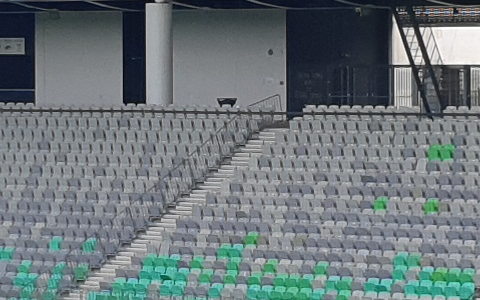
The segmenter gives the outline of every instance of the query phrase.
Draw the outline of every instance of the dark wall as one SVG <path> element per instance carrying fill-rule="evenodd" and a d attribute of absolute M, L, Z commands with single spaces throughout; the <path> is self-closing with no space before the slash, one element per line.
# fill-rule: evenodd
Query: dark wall
<path fill-rule="evenodd" d="M 352 9 L 347 10 L 299 11 L 289 11 L 287 15 L 287 31 L 288 97 L 288 106 L 290 111 L 300 111 L 305 104 L 343 104 L 347 105 L 360 104 L 382 104 L 388 100 L 388 72 L 387 67 L 389 59 L 389 12 L 382 10 L 370 10 L 359 13 Z"/>
<path fill-rule="evenodd" d="M 33 91 L 35 87 L 35 52 L 34 48 L 35 42 L 34 38 L 35 34 L 35 16 L 32 14 L 0 14 L 0 38 L 25 38 L 25 55 L 0 55 L 0 102 L 34 102 L 35 95 Z"/>
<path fill-rule="evenodd" d="M 146 74 L 145 57 L 145 13 L 141 12 L 124 12 L 123 17 L 123 44 L 124 48 L 123 59 L 123 97 L 124 103 L 145 103 L 146 99 L 145 95 L 146 91 L 145 78 Z"/>

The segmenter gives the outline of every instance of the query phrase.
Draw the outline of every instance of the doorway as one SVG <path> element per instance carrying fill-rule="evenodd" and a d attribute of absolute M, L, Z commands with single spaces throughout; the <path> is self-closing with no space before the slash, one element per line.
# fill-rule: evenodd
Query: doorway
<path fill-rule="evenodd" d="M 310 11 L 288 11 L 287 16 L 287 40 L 288 112 L 301 112 L 305 105 L 389 105 L 389 95 L 389 12 L 385 10 L 355 9 L 349 9 Z"/>
<path fill-rule="evenodd" d="M 35 14 L 2 14 L 0 20 L 0 102 L 12 102 L 33 103 L 35 99 Z"/>

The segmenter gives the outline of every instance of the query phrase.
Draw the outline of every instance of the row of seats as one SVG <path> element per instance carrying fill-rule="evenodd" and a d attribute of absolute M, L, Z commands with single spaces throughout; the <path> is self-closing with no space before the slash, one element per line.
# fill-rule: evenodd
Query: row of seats
<path fill-rule="evenodd" d="M 278 145 L 271 145 L 274 146 L 289 145 L 287 147 L 292 147 L 296 145 L 327 146 L 331 145 L 340 146 L 351 146 L 355 145 L 362 146 L 378 146 L 383 145 L 390 148 L 397 148 L 431 146 L 437 144 L 445 145 L 452 144 L 456 146 L 480 146 L 478 131 L 474 131 L 471 133 L 461 135 L 435 134 L 415 134 L 393 133 L 381 133 L 363 134 L 347 133 L 341 134 L 337 133 L 333 134 L 323 133 L 303 133 L 291 132 L 287 133 L 277 132 L 275 140 Z"/>
<path fill-rule="evenodd" d="M 389 133 L 393 132 L 413 134 L 418 133 L 423 133 L 464 134 L 470 132 L 477 133 L 479 124 L 460 120 L 438 119 L 431 121 L 428 119 L 422 119 L 410 117 L 405 120 L 385 120 L 389 116 L 380 116 L 367 120 L 352 120 L 348 121 L 344 120 L 328 119 L 322 120 L 318 119 L 310 120 L 305 120 L 301 118 L 295 118 L 289 122 L 293 132 L 307 132 L 316 133 L 314 132 L 337 133 L 374 133 L 378 132 Z"/>
<path fill-rule="evenodd" d="M 276 299 L 456 299 L 474 299 L 476 285 L 480 284 L 480 249 L 477 245 L 479 234 L 478 218 L 480 214 L 478 180 L 478 119 L 446 119 L 438 121 L 403 116 L 405 123 L 401 123 L 393 117 L 355 116 L 348 114 L 359 112 L 381 113 L 384 107 L 307 107 L 305 111 L 320 112 L 291 121 L 289 129 L 278 129 L 260 135 L 260 141 L 242 155 L 248 158 L 248 163 L 236 165 L 232 178 L 224 179 L 220 191 L 207 194 L 205 203 L 192 202 L 192 213 L 176 217 L 176 226 L 162 233 L 162 245 L 151 243 L 149 253 L 131 259 L 131 265 L 116 273 L 116 278 L 105 278 L 101 286 L 102 292 L 90 293 L 91 300 L 102 299 L 121 293 L 134 296 L 159 296 L 168 299 L 179 297 L 191 298 Z M 441 156 L 435 144 L 443 145 L 454 144 L 450 154 Z M 388 107 L 387 112 L 416 113 L 417 109 Z M 331 118 L 328 113 L 340 112 Z"/>
<path fill-rule="evenodd" d="M 354 186 L 362 186 L 365 184 L 385 184 L 384 186 L 412 184 L 418 186 L 431 186 L 435 185 L 450 186 L 468 186 L 474 188 L 480 184 L 478 176 L 472 175 L 462 175 L 456 174 L 453 176 L 442 174 L 439 175 L 435 174 L 422 175 L 418 174 L 403 174 L 381 173 L 369 175 L 364 175 L 356 173 L 337 172 L 333 171 L 322 173 L 323 172 L 313 173 L 311 169 L 302 171 L 297 169 L 295 173 L 284 171 L 237 170 L 235 171 L 233 183 L 269 183 L 286 184 L 291 183 L 300 184 L 304 183 L 309 184 L 317 184 L 321 182 L 326 182 L 330 185 L 339 184 L 346 184 L 350 183 Z"/>
<path fill-rule="evenodd" d="M 376 106 L 366 105 L 365 106 L 355 105 L 351 106 L 347 105 L 337 106 L 339 105 L 317 105 L 306 105 L 303 111 L 306 112 L 335 112 L 340 114 L 342 113 L 350 113 L 361 112 L 366 113 L 370 112 L 381 113 L 420 113 L 420 106 L 407 107 L 403 106 L 398 107 L 392 106 L 384 106 L 380 105 Z M 480 112 L 480 108 L 477 106 L 467 107 L 469 106 L 447 106 L 444 111 L 446 113 L 461 113 L 476 112 Z"/>
<path fill-rule="evenodd" d="M 303 157 L 290 158 L 272 157 L 264 156 L 262 157 L 252 157 L 249 163 L 250 170 L 292 171 L 294 170 L 301 171 L 308 170 L 311 172 L 339 171 L 350 172 L 358 172 L 361 174 L 369 175 L 379 173 L 397 173 L 402 174 L 406 172 L 413 172 L 425 174 L 427 173 L 438 172 L 455 174 L 460 173 L 469 173 L 473 174 L 478 173 L 479 169 L 478 160 L 474 159 L 469 161 L 429 161 L 425 158 L 416 160 L 402 160 L 382 161 L 377 159 L 367 160 L 357 160 L 353 157 L 341 161 L 340 156 L 334 159 L 317 156 L 310 159 Z"/>
<path fill-rule="evenodd" d="M 209 108 L 198 108 L 200 115 L 186 113 L 184 109 L 177 113 L 172 107 L 156 113 L 153 106 L 122 108 L 117 114 L 101 109 L 94 112 L 61 110 L 57 111 L 42 110 L 26 105 L 0 105 L 0 222 L 4 225 L 0 229 L 0 298 L 8 297 L 27 299 L 53 299 L 87 277 L 90 269 L 98 268 L 125 243 L 131 242 L 138 232 L 145 230 L 150 219 L 160 217 L 167 205 L 192 188 L 197 181 L 201 181 L 211 168 L 215 168 L 258 127 L 262 119 L 227 113 L 236 109 L 210 109 L 224 114 L 208 114 Z M 3 263 L 19 268 L 14 272 L 2 268 Z M 55 270 L 55 266 L 62 263 L 67 266 L 60 271 Z M 5 257 L 2 246 L 14 252 Z"/>
<path fill-rule="evenodd" d="M 74 130 L 91 130 L 99 128 L 107 130 L 129 130 L 141 130 L 188 131 L 208 129 L 219 129 L 229 122 L 229 126 L 243 128 L 247 127 L 247 120 L 243 119 L 235 120 L 230 123 L 229 119 L 219 118 L 198 119 L 194 118 L 180 119 L 173 118 L 149 117 L 139 118 L 120 116 L 122 117 L 108 117 L 104 118 L 90 117 L 54 116 L 4 116 L 0 115 L 0 124 L 3 130 L 10 129 L 28 129 L 32 130 L 39 129 L 45 130 L 49 129 Z"/>

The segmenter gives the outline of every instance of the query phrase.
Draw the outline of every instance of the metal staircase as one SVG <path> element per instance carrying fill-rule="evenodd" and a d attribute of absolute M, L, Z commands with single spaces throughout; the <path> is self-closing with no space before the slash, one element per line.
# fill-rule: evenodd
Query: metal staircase
<path fill-rule="evenodd" d="M 437 66 L 443 64 L 443 62 L 432 28 L 427 26 L 420 27 L 415 13 L 412 6 L 408 6 L 403 10 L 405 14 L 401 16 L 398 9 L 394 7 L 392 9 L 409 62 L 415 82 L 426 112 L 430 114 L 441 113 L 446 105 L 442 98 L 440 82 L 441 75 L 441 69 Z"/>
<path fill-rule="evenodd" d="M 431 26 L 423 26 L 419 28 L 426 47 L 432 64 L 435 65 L 444 65 L 443 59 L 436 40 L 435 35 Z M 414 29 L 411 27 L 404 27 L 403 30 L 408 40 L 410 50 L 413 56 L 414 61 L 416 65 L 425 65 L 425 61 L 422 55 L 419 45 L 418 40 L 415 35 Z"/>
<path fill-rule="evenodd" d="M 250 156 L 260 156 L 265 142 L 275 142 L 275 129 L 267 129 L 256 134 L 253 134 L 251 138 L 245 146 L 238 147 L 232 157 L 224 161 L 218 170 L 210 174 L 203 183 L 197 186 L 189 195 L 178 200 L 175 206 L 170 208 L 166 214 L 157 222 L 150 225 L 145 233 L 140 235 L 129 245 L 123 248 L 116 256 L 111 259 L 100 269 L 90 274 L 89 278 L 75 290 L 62 298 L 64 300 L 82 300 L 87 299 L 89 292 L 102 290 L 102 282 L 113 282 L 116 276 L 116 270 L 121 269 L 131 269 L 134 262 L 141 260 L 149 253 L 155 253 L 168 243 L 161 243 L 165 241 L 164 232 L 174 231 L 176 227 L 176 221 L 181 218 L 192 215 L 192 206 L 205 204 L 207 193 L 216 194 L 220 193 L 224 185 L 233 179 L 234 175 L 236 169 L 248 169 Z"/>

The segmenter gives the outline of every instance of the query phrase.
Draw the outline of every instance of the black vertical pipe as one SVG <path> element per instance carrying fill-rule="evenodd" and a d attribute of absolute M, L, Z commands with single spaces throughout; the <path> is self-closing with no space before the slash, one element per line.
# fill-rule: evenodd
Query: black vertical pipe
<path fill-rule="evenodd" d="M 463 89 L 464 91 L 465 105 L 471 108 L 471 66 L 465 66 L 464 69 L 464 85 Z"/>
<path fill-rule="evenodd" d="M 418 73 L 418 69 L 415 63 L 414 59 L 410 50 L 409 44 L 401 23 L 401 19 L 395 6 L 392 10 L 402 41 L 409 61 L 410 67 L 411 65 L 413 75 L 423 103 L 427 114 L 431 114 L 431 110 L 421 81 Z"/>
<path fill-rule="evenodd" d="M 440 90 L 437 78 L 430 60 L 426 46 L 424 42 L 423 37 L 420 31 L 418 22 L 416 19 L 415 13 L 411 5 L 410 5 L 405 8 L 410 18 L 418 43 L 420 49 L 422 54 L 422 56 L 433 84 L 436 95 L 442 109 L 444 109 L 446 106 L 441 96 Z"/>

